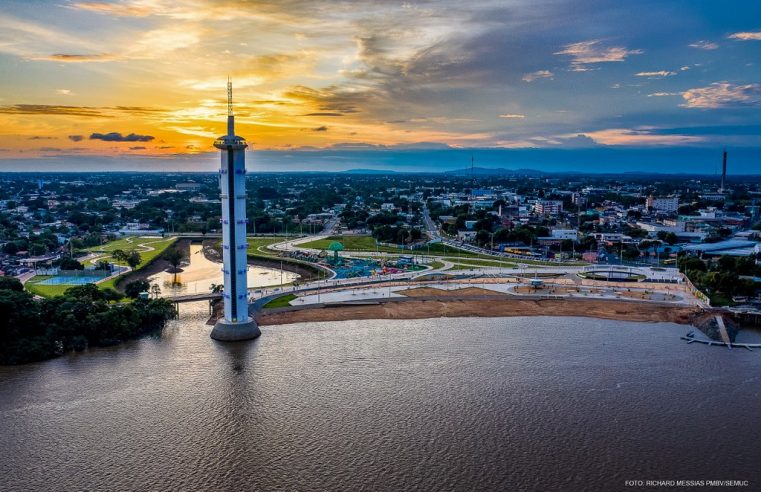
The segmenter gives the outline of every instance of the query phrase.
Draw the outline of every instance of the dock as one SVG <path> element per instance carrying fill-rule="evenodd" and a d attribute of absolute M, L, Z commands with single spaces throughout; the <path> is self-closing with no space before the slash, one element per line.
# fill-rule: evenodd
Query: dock
<path fill-rule="evenodd" d="M 755 347 L 761 349 L 761 343 L 737 343 L 721 341 L 709 340 L 697 339 L 690 337 L 682 336 L 679 338 L 688 342 L 688 344 L 693 343 L 698 343 L 705 344 L 711 346 L 725 346 L 729 348 L 744 348 L 752 352 Z"/>
<path fill-rule="evenodd" d="M 715 317 L 722 340 L 730 350 L 732 348 L 732 344 L 730 339 L 722 316 L 717 314 Z"/>

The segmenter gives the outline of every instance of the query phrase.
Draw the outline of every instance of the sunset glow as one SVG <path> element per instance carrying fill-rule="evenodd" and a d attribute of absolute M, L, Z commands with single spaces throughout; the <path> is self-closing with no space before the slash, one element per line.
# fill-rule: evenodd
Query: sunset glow
<path fill-rule="evenodd" d="M 461 2 L 388 2 L 164 0 L 5 2 L 0 22 L 0 159 L 71 159 L 78 156 L 180 157 L 211 152 L 211 140 L 224 131 L 225 84 L 229 74 L 235 86 L 235 108 L 239 131 L 259 150 L 291 151 L 306 148 L 330 149 L 410 146 L 423 142 L 453 147 L 560 148 L 584 145 L 648 147 L 667 145 L 760 147 L 761 75 L 759 71 L 761 8 L 754 2 L 725 2 L 711 6 L 689 2 L 645 1 L 624 7 L 620 2 L 489 0 L 468 6 Z M 720 9 L 733 14 L 715 16 Z"/>

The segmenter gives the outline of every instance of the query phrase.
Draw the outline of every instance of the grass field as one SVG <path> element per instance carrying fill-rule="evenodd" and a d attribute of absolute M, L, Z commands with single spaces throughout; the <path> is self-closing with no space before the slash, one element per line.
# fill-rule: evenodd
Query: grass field
<path fill-rule="evenodd" d="M 269 245 L 284 241 L 287 239 L 284 237 L 251 237 L 247 238 L 248 247 L 247 251 L 249 255 L 255 255 L 276 256 L 278 254 L 266 248 Z"/>
<path fill-rule="evenodd" d="M 94 252 L 102 252 L 107 254 L 116 250 L 120 249 L 126 252 L 136 250 L 140 255 L 141 261 L 135 269 L 138 270 L 160 255 L 178 239 L 173 237 L 168 238 L 144 237 L 131 237 L 115 240 L 103 245 L 89 248 L 85 251 Z M 106 260 L 116 264 L 124 265 L 124 263 L 116 261 L 110 256 L 107 255 L 94 260 Z M 147 248 L 153 249 L 146 251 Z"/>
<path fill-rule="evenodd" d="M 149 238 L 131 237 L 112 241 L 103 245 L 86 249 L 91 252 L 102 252 L 106 255 L 91 260 L 92 263 L 102 260 L 121 265 L 126 264 L 114 260 L 108 253 L 118 249 L 126 251 L 137 250 L 141 260 L 135 269 L 137 271 L 149 264 L 175 242 L 178 238 L 159 238 L 153 237 Z M 25 284 L 25 288 L 31 293 L 45 297 L 52 297 L 63 294 L 66 290 L 74 286 L 71 285 L 37 285 L 41 281 L 50 278 L 49 276 L 35 276 Z M 110 288 L 115 289 L 115 285 L 122 276 L 118 276 L 97 284 L 100 289 Z M 153 248 L 145 252 L 146 247 Z"/>
<path fill-rule="evenodd" d="M 290 302 L 298 297 L 292 294 L 288 294 L 283 296 L 273 299 L 263 306 L 263 308 L 273 308 L 286 307 L 291 305 Z"/>
<path fill-rule="evenodd" d="M 406 250 L 398 248 L 385 246 L 376 246 L 375 239 L 371 236 L 332 236 L 325 239 L 317 240 L 297 245 L 300 247 L 316 249 L 327 249 L 332 242 L 337 241 L 342 243 L 346 251 L 378 252 L 393 253 L 403 255 L 427 255 L 436 256 L 459 255 L 463 257 L 472 257 L 476 258 L 480 256 L 474 253 L 461 250 L 439 243 L 432 244 L 430 247 L 424 247 L 414 250 Z"/>
<path fill-rule="evenodd" d="M 66 290 L 75 286 L 72 285 L 38 285 L 39 282 L 49 279 L 52 276 L 36 276 L 25 283 L 25 289 L 34 295 L 38 295 L 44 297 L 52 297 L 64 294 Z"/>
<path fill-rule="evenodd" d="M 456 259 L 451 257 L 447 260 L 460 264 L 469 268 L 482 266 L 489 267 L 517 268 L 517 264 L 508 262 L 498 261 L 493 261 L 478 259 Z"/>

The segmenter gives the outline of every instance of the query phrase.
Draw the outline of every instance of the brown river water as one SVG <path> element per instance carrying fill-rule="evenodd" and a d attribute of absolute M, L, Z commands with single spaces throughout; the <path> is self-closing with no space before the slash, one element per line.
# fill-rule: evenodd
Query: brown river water
<path fill-rule="evenodd" d="M 634 490 L 626 480 L 748 480 L 747 490 L 761 490 L 761 353 L 685 344 L 677 338 L 687 330 L 684 326 L 559 317 L 349 321 L 263 327 L 263 336 L 252 342 L 228 345 L 210 340 L 204 303 L 183 305 L 180 319 L 170 322 L 161 334 L 111 348 L 95 349 L 42 363 L 0 368 L 0 490 L 179 490 L 183 491 L 270 490 Z"/>

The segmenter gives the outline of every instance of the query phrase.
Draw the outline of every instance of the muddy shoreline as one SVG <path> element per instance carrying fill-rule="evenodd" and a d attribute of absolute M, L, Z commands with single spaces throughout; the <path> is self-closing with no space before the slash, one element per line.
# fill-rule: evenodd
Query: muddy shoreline
<path fill-rule="evenodd" d="M 490 298 L 434 298 L 380 301 L 376 304 L 346 305 L 316 305 L 257 312 L 257 321 L 262 325 L 274 325 L 306 322 L 375 319 L 419 319 L 443 317 L 497 317 L 530 316 L 590 317 L 603 319 L 640 322 L 671 322 L 688 325 L 693 323 L 702 313 L 700 309 L 692 307 L 618 300 L 562 299 L 530 299 L 507 296 L 489 296 Z"/>

